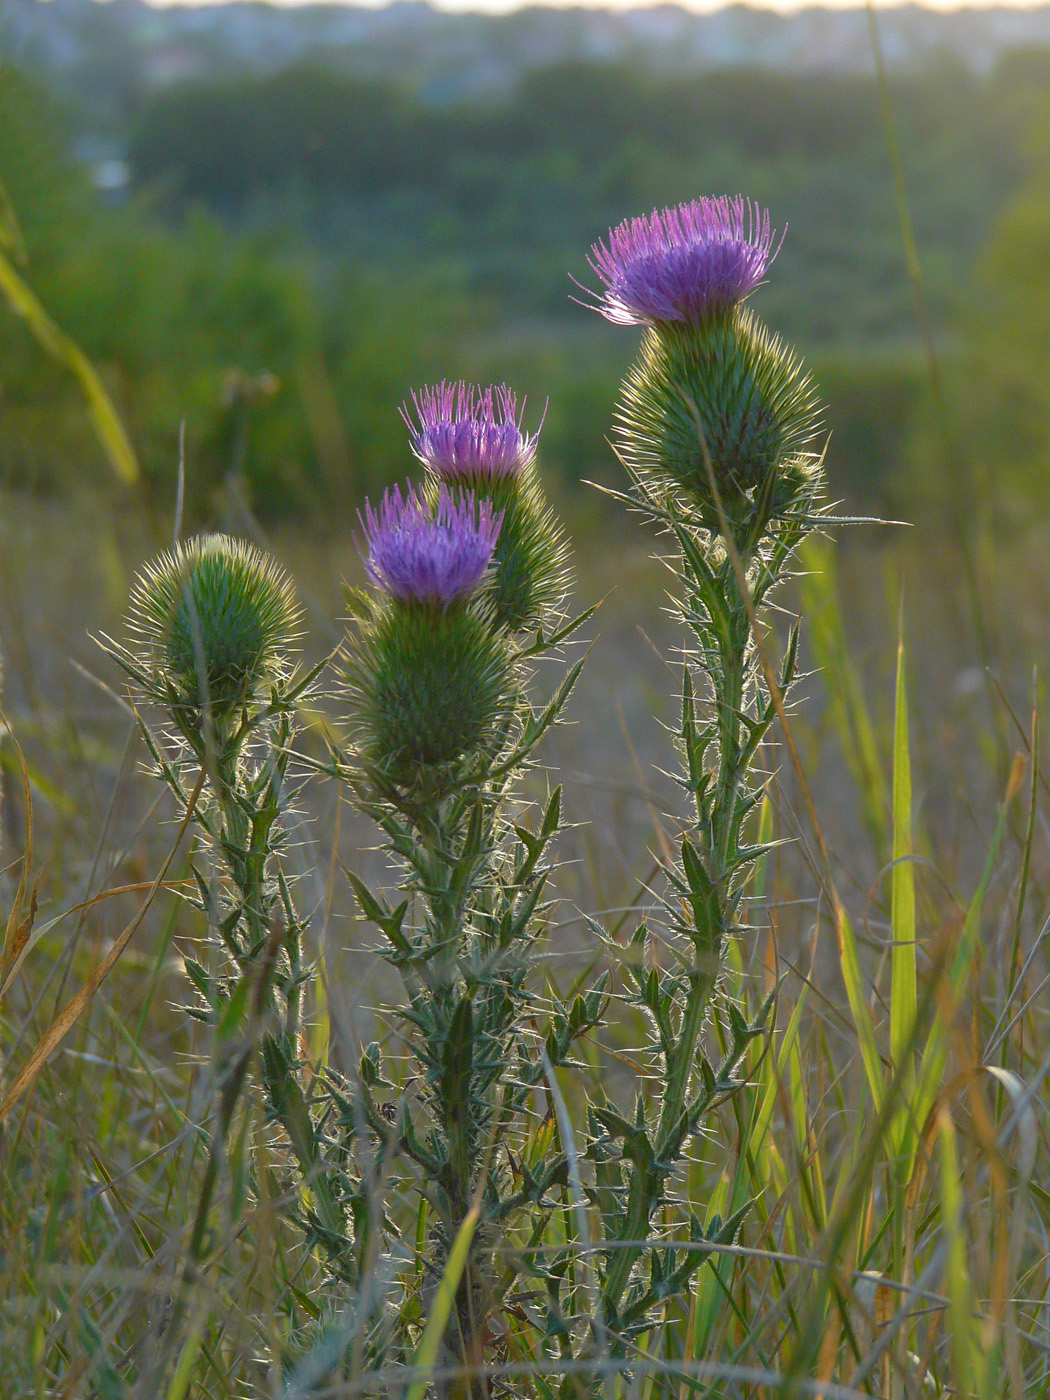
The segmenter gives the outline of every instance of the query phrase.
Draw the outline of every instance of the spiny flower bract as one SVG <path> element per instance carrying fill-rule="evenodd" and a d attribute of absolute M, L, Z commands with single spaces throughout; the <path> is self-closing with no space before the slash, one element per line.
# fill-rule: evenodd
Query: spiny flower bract
<path fill-rule="evenodd" d="M 477 480 L 516 477 L 534 461 L 538 434 L 528 435 L 522 428 L 523 410 L 519 412 L 517 396 L 506 385 L 478 386 L 445 381 L 411 394 L 414 415 L 406 403 L 400 411 L 410 431 L 413 450 L 419 460 L 445 482 L 469 484 Z"/>
<path fill-rule="evenodd" d="M 748 311 L 698 327 L 678 327 L 647 333 L 638 362 L 624 381 L 617 417 L 617 437 L 626 463 L 637 471 L 664 479 L 699 510 L 704 525 L 721 532 L 723 514 L 734 534 L 761 530 L 773 516 L 785 514 L 816 486 L 808 449 L 819 427 L 819 404 L 812 382 L 793 355 Z M 713 474 L 719 500 L 710 488 Z"/>
<path fill-rule="evenodd" d="M 177 545 L 147 566 L 132 591 L 129 614 L 130 627 L 143 645 L 142 671 L 150 680 L 151 698 L 199 711 L 209 707 L 217 718 L 232 713 L 282 670 L 287 650 L 296 642 L 301 616 L 290 581 L 277 564 L 252 545 L 219 534 L 202 536 Z"/>
<path fill-rule="evenodd" d="M 427 468 L 432 483 L 471 489 L 476 499 L 488 501 L 503 519 L 494 555 L 494 578 L 491 595 L 494 620 L 513 632 L 536 626 L 561 598 L 566 588 L 566 548 L 563 533 L 544 499 L 535 466 L 539 431 L 530 435 L 523 430 L 517 395 L 505 385 L 478 386 L 446 381 L 412 394 L 414 416 L 406 404 L 401 411 L 410 432 L 414 453 Z"/>
<path fill-rule="evenodd" d="M 354 705 L 357 748 L 372 780 L 382 786 L 392 784 L 403 791 L 439 793 L 457 786 L 460 765 L 485 753 L 512 699 L 512 658 L 505 631 L 494 629 L 488 616 L 471 606 L 447 608 L 407 608 L 388 602 L 381 604 L 346 649 L 346 676 Z"/>
<path fill-rule="evenodd" d="M 404 493 L 396 486 L 385 491 L 378 512 L 366 503 L 361 520 L 368 549 L 364 564 L 368 578 L 385 594 L 402 602 L 447 606 L 465 599 L 478 588 L 491 562 L 502 520 L 488 500 L 478 503 L 470 492 L 452 493 L 442 485 L 432 512 L 411 486 Z"/>
<path fill-rule="evenodd" d="M 654 324 L 698 321 L 709 313 L 730 310 L 758 287 L 775 252 L 768 212 L 741 197 L 706 197 L 624 222 L 611 231 L 606 242 L 595 242 L 588 262 L 606 286 L 598 308 L 609 320 L 619 324 Z"/>

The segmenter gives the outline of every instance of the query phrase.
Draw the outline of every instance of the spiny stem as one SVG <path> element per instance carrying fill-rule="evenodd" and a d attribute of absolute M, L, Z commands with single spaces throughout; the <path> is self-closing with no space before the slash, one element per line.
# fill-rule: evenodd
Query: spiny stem
<path fill-rule="evenodd" d="M 659 1204 L 665 1181 L 688 1138 L 687 1103 L 701 1034 L 720 969 L 725 941 L 730 932 L 735 901 L 731 888 L 732 864 L 738 833 L 737 807 L 746 774 L 741 763 L 741 716 L 748 688 L 751 623 L 733 570 L 724 566 L 714 577 L 719 589 L 708 605 L 719 610 L 705 628 L 696 610 L 691 624 L 699 642 L 700 663 L 710 682 L 719 738 L 712 787 L 696 797 L 696 822 L 701 832 L 710 831 L 709 874 L 717 895 L 719 926 L 711 930 L 694 929 L 694 948 L 697 964 L 687 978 L 688 989 L 675 1043 L 666 1061 L 667 1082 L 654 1135 L 652 1166 L 633 1159 L 629 1171 L 628 1205 L 617 1240 L 624 1246 L 611 1254 L 603 1295 L 606 1320 L 614 1321 L 634 1266 L 645 1250 L 651 1216 Z M 715 654 L 709 662 L 704 660 L 713 648 Z M 682 721 L 695 726 L 695 718 Z"/>

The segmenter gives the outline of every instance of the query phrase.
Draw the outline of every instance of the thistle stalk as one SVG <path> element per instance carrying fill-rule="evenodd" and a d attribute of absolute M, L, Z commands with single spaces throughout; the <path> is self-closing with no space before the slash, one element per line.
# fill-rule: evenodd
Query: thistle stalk
<path fill-rule="evenodd" d="M 537 710 L 528 698 L 530 660 L 557 647 L 581 620 L 562 626 L 554 609 L 564 587 L 564 546 L 533 477 L 535 438 L 524 435 L 511 391 L 442 385 L 415 396 L 414 448 L 429 470 L 422 490 L 396 488 L 361 516 L 367 547 L 364 569 L 376 592 L 356 603 L 356 625 L 343 654 L 354 728 L 352 756 L 336 755 L 332 770 L 347 782 L 355 805 L 378 825 L 401 872 L 396 903 L 350 876 L 362 913 L 382 935 L 381 952 L 400 974 L 406 999 L 388 1013 L 405 1035 L 407 1064 L 400 1073 L 375 1043 L 364 1053 L 356 1094 L 364 1122 L 429 1205 L 424 1267 L 430 1277 L 440 1277 L 467 1212 L 479 1213 L 444 1340 L 445 1363 L 454 1369 L 479 1366 L 487 1356 L 491 1319 L 520 1270 L 493 1253 L 518 1215 L 543 1222 L 552 1208 L 544 1194 L 565 1177 L 565 1156 L 554 1148 L 525 1160 L 531 1095 L 543 1081 L 544 1064 L 563 1064 L 572 1044 L 600 1015 L 601 990 L 576 1013 L 558 1007 L 542 1049 L 531 1024 L 538 1007 L 531 979 L 534 943 L 546 919 L 547 849 L 559 830 L 560 798 L 551 793 L 537 829 L 531 831 L 513 811 L 517 781 L 567 700 L 580 668 L 572 667 L 549 702 Z M 464 1380 L 458 1393 L 485 1397 L 488 1382 Z M 394 1089 L 406 1073 L 415 1087 L 411 1100 Z M 526 625 L 535 636 L 527 646 L 518 640 Z"/>
<path fill-rule="evenodd" d="M 329 1244 L 343 1233 L 341 1211 L 320 1164 L 316 1135 L 300 1082 L 297 1050 L 305 969 L 302 964 L 302 924 L 280 867 L 295 711 L 318 674 L 297 677 L 288 663 L 301 618 L 289 583 L 278 568 L 252 547 L 221 536 L 205 536 L 175 547 L 145 569 L 131 596 L 132 649 L 108 643 L 108 649 L 127 674 L 138 697 L 167 710 L 175 750 L 166 753 L 143 720 L 143 733 L 158 773 L 181 805 L 195 780 L 192 818 L 213 858 L 211 872 L 196 872 L 197 905 L 225 956 L 225 966 L 210 971 L 191 957 L 186 965 L 202 1003 L 190 1011 L 215 1027 L 214 1068 L 215 1115 L 209 1155 L 190 1240 L 189 1257 L 195 1268 L 203 1261 L 204 1240 L 234 1115 L 257 1052 L 270 1109 L 287 1134 Z"/>
<path fill-rule="evenodd" d="M 699 1252 L 659 1265 L 653 1255 L 648 1285 L 638 1267 L 651 1252 L 650 1223 L 707 1112 L 737 1087 L 734 1073 L 751 1040 L 763 1032 L 768 1004 L 750 1024 L 719 988 L 727 940 L 741 932 L 738 913 L 760 847 L 747 843 L 746 824 L 763 790 L 755 759 L 795 673 L 795 632 L 789 638 L 775 688 L 757 664 L 763 604 L 784 576 L 794 549 L 817 518 L 820 464 L 807 450 L 817 430 L 817 404 L 809 381 L 794 358 L 742 303 L 761 281 L 776 249 L 768 215 L 738 198 L 705 199 L 623 224 L 592 250 L 592 265 L 604 284 L 598 307 L 610 321 L 647 327 L 638 361 L 625 380 L 617 413 L 617 443 L 631 483 L 624 498 L 672 536 L 677 549 L 678 614 L 692 641 L 683 662 L 679 780 L 693 808 L 675 862 L 667 862 L 659 914 L 679 959 L 679 971 L 661 974 L 643 966 L 649 927 L 635 934 L 634 1000 L 656 1026 L 662 1088 L 658 1110 L 639 1095 L 633 1124 L 607 1104 L 594 1109 L 596 1161 L 619 1163 L 619 1193 L 605 1185 L 598 1195 L 608 1238 L 599 1317 L 582 1355 L 624 1357 L 630 1336 L 647 1326 L 667 1293 L 686 1290 L 703 1257 Z M 727 1052 L 715 1068 L 704 1052 L 704 1026 L 717 1015 Z M 714 1222 L 710 1238 L 731 1238 L 740 1221 Z M 598 1179 L 608 1183 L 611 1168 L 599 1164 Z M 708 1238 L 694 1217 L 692 1237 Z"/>

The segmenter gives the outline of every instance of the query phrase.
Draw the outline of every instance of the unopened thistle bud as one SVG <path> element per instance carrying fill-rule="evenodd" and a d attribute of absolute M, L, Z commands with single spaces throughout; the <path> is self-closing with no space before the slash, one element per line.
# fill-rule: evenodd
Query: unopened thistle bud
<path fill-rule="evenodd" d="M 411 395 L 414 412 L 406 405 L 401 411 L 411 434 L 413 450 L 437 484 L 468 490 L 479 500 L 488 500 L 503 518 L 495 553 L 495 579 L 491 598 L 495 623 L 514 632 L 538 624 L 546 611 L 555 606 L 567 587 L 566 546 L 560 527 L 545 502 L 535 469 L 538 433 L 526 434 L 516 395 L 505 386 L 485 387 L 443 382 Z"/>
<path fill-rule="evenodd" d="M 128 622 L 142 649 L 134 658 L 148 683 L 148 698 L 167 704 L 182 718 L 197 723 L 206 711 L 218 725 L 232 718 L 281 673 L 298 636 L 301 617 L 290 582 L 277 564 L 252 545 L 221 535 L 209 535 L 179 544 L 146 567 L 132 591 Z"/>
<path fill-rule="evenodd" d="M 617 437 L 624 459 L 632 469 L 660 480 L 698 511 L 702 524 L 714 533 L 730 532 L 738 544 L 753 544 L 775 517 L 804 509 L 819 486 L 819 464 L 810 450 L 819 426 L 819 406 L 812 383 L 796 358 L 741 304 L 761 281 L 776 249 L 768 215 L 740 198 L 706 199 L 624 223 L 592 249 L 591 264 L 606 286 L 598 309 L 612 321 L 649 326 L 638 361 L 625 380 L 617 413 Z"/>
<path fill-rule="evenodd" d="M 508 703 L 511 661 L 505 637 L 492 623 L 484 583 L 490 567 L 501 523 L 490 502 L 477 503 L 469 492 L 452 494 L 442 485 L 433 512 L 413 489 L 387 491 L 377 512 L 367 505 L 361 519 L 367 547 L 364 569 L 381 595 L 355 644 L 348 648 L 348 679 L 357 710 L 359 747 L 372 777 L 402 789 L 440 791 L 458 761 L 482 753 Z"/>

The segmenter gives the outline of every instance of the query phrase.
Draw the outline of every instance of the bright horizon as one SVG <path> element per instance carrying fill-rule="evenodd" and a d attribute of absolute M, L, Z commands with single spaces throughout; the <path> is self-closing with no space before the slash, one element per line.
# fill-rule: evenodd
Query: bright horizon
<path fill-rule="evenodd" d="M 653 8 L 667 3 L 697 13 L 712 13 L 742 4 L 747 8 L 790 14 L 805 9 L 861 10 L 867 8 L 861 0 L 762 0 L 759 4 L 746 0 L 685 0 L 429 0 L 435 9 L 451 12 L 508 13 L 524 8 L 573 8 L 621 10 Z M 911 8 L 913 1 L 918 8 L 941 12 L 998 9 L 1035 9 L 1048 7 L 1047 0 L 992 0 L 975 4 L 969 0 L 873 0 L 876 9 Z M 392 0 L 262 0 L 277 8 L 294 8 L 319 4 L 340 4 L 352 7 L 377 9 L 387 7 Z M 250 0 L 146 0 L 154 8 L 197 7 L 244 3 Z"/>

